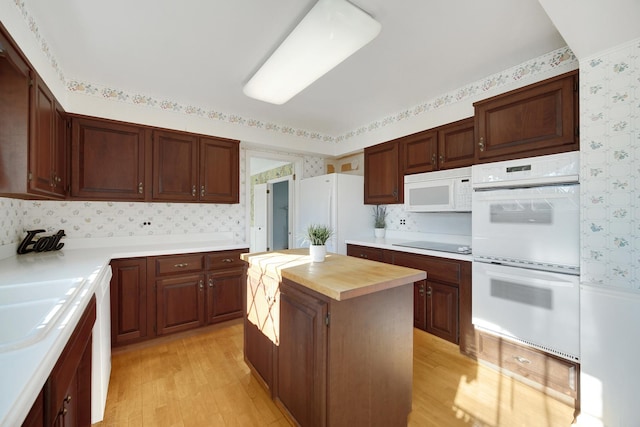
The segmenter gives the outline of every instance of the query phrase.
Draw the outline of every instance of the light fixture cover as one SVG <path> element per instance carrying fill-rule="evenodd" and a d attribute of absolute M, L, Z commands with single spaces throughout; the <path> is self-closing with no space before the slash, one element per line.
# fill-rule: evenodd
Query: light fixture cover
<path fill-rule="evenodd" d="M 372 40 L 380 33 L 381 25 L 364 11 L 345 0 L 320 0 L 316 4 L 243 88 L 243 92 L 250 97 L 278 105 L 283 104 L 312 83 Z"/>

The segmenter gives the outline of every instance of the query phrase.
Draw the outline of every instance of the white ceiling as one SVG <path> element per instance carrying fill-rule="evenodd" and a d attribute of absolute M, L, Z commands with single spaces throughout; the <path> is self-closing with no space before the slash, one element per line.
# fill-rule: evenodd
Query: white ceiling
<path fill-rule="evenodd" d="M 26 5 L 66 79 L 128 91 L 264 121 L 334 136 L 341 135 L 365 124 L 566 45 L 537 0 L 352 0 L 382 24 L 382 31 L 375 40 L 284 105 L 276 106 L 248 98 L 242 92 L 243 85 L 311 7 L 316 0 L 110 0 L 66 0 L 62 2 L 31 0 Z"/>

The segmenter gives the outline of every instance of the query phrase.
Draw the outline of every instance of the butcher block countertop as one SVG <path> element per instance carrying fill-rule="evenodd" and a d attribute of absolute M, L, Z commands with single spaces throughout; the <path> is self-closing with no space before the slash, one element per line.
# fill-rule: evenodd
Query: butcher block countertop
<path fill-rule="evenodd" d="M 324 262 L 316 263 L 311 261 L 308 248 L 242 254 L 241 258 L 248 262 L 251 270 L 259 269 L 261 273 L 280 280 L 284 277 L 319 293 L 339 301 L 357 297 L 393 288 L 425 279 L 427 275 L 424 271 L 387 264 L 338 254 L 328 253 Z"/>

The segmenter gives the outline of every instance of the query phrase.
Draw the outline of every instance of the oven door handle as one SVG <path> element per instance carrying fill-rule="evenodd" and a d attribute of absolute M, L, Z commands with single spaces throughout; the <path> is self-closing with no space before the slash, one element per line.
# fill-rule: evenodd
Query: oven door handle
<path fill-rule="evenodd" d="M 556 275 L 552 275 L 542 272 L 527 270 L 527 274 L 512 274 L 494 271 L 487 269 L 484 271 L 488 277 L 491 278 L 506 280 L 515 282 L 520 284 L 524 284 L 543 287 L 545 288 L 554 287 L 573 288 L 578 284 L 571 281 L 559 279 Z M 532 277 L 530 276 L 540 276 L 538 277 Z"/>

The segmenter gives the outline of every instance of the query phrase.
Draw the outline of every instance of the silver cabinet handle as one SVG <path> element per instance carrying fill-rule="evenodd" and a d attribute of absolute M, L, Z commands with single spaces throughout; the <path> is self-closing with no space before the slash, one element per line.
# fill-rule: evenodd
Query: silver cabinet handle
<path fill-rule="evenodd" d="M 208 286 L 212 288 L 213 286 L 213 279 L 210 278 L 208 281 Z"/>
<path fill-rule="evenodd" d="M 478 143 L 481 152 L 483 152 L 485 148 L 484 139 L 482 136 L 480 139 L 479 145 Z"/>
<path fill-rule="evenodd" d="M 513 359 L 517 361 L 518 363 L 525 364 L 530 364 L 531 362 L 530 360 L 521 356 L 513 356 Z"/>
<path fill-rule="evenodd" d="M 174 264 L 174 267 L 179 268 L 184 268 L 188 266 L 188 263 L 177 263 L 179 264 Z"/>
<path fill-rule="evenodd" d="M 204 288 L 203 280 L 200 280 L 199 283 L 199 287 L 202 291 Z"/>
<path fill-rule="evenodd" d="M 205 193 L 205 186 L 203 185 L 202 184 L 200 193 L 201 197 L 204 197 Z"/>
<path fill-rule="evenodd" d="M 138 193 L 141 194 L 143 193 L 143 184 L 141 181 L 138 186 Z"/>
<path fill-rule="evenodd" d="M 197 196 L 196 195 L 196 187 L 195 183 L 192 187 L 192 192 L 191 192 L 193 197 Z"/>
<path fill-rule="evenodd" d="M 233 261 L 232 259 L 228 258 L 224 259 L 222 259 L 221 262 L 228 263 L 232 263 Z"/>

